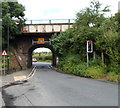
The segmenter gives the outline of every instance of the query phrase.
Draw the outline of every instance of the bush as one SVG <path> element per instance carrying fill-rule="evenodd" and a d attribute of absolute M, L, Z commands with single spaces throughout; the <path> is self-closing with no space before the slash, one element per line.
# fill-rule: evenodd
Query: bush
<path fill-rule="evenodd" d="M 105 70 L 104 67 L 99 66 L 96 66 L 92 67 L 88 67 L 86 71 L 86 76 L 89 77 L 97 79 L 99 78 L 103 78 L 105 74 Z"/>
<path fill-rule="evenodd" d="M 62 70 L 66 72 L 67 73 L 73 73 L 74 67 L 72 63 L 65 63 L 62 68 Z"/>
<path fill-rule="evenodd" d="M 82 76 L 86 76 L 86 70 L 87 68 L 86 63 L 78 63 L 80 64 L 76 65 L 76 74 Z"/>
<path fill-rule="evenodd" d="M 109 81 L 120 82 L 118 74 L 117 74 L 114 72 L 109 72 L 107 76 L 107 80 Z"/>
<path fill-rule="evenodd" d="M 52 56 L 45 56 L 45 58 L 43 59 L 48 60 L 52 60 Z"/>
<path fill-rule="evenodd" d="M 103 78 L 105 74 L 106 71 L 105 66 L 100 66 L 98 65 L 100 61 L 98 60 L 93 60 L 89 63 L 91 63 L 89 67 L 86 66 L 88 65 L 84 62 L 80 62 L 80 59 L 77 57 L 70 55 L 69 54 L 66 58 L 62 59 L 62 60 L 59 64 L 58 68 L 59 68 L 64 71 L 64 72 L 73 74 L 78 75 L 84 77 L 88 77 L 97 79 L 99 78 Z M 91 66 L 92 65 L 94 66 Z"/>
<path fill-rule="evenodd" d="M 107 70 L 109 72 L 113 72 L 114 73 L 119 74 L 120 70 L 120 65 L 117 63 L 112 63 L 108 65 Z"/>
<path fill-rule="evenodd" d="M 99 56 L 98 58 L 90 60 L 88 64 L 90 65 L 88 66 L 94 66 L 101 65 L 101 58 Z"/>
<path fill-rule="evenodd" d="M 69 54 L 66 58 L 62 58 L 58 66 L 58 67 L 67 73 L 77 74 L 76 73 L 76 71 L 78 75 L 79 73 L 77 68 L 77 64 L 81 63 L 80 62 L 80 56 L 76 55 L 77 56 L 74 56 L 70 54 L 70 56 Z"/>
<path fill-rule="evenodd" d="M 99 59 L 93 60 L 90 61 L 89 67 L 88 68 L 86 62 L 81 62 L 80 57 L 78 56 L 76 57 L 71 55 L 67 55 L 67 57 L 60 59 L 60 61 L 57 67 L 66 73 L 68 73 L 81 76 L 82 77 L 87 77 L 96 79 L 103 78 L 107 75 L 107 78 L 109 81 L 113 81 L 118 82 L 118 71 L 116 72 L 112 72 L 119 69 L 118 68 L 118 66 L 116 65 L 110 65 L 109 70 L 109 72 L 108 69 L 109 68 L 105 65 L 101 65 L 101 61 Z M 111 70 L 113 71 L 110 72 L 110 70 Z M 108 74 L 107 74 L 107 70 L 108 72 Z M 115 68 L 116 66 L 117 68 Z"/>

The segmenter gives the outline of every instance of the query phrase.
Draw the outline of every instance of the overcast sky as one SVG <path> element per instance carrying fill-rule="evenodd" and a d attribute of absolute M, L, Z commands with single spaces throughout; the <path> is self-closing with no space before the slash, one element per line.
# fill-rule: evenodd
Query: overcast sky
<path fill-rule="evenodd" d="M 25 6 L 26 11 L 25 12 L 25 16 L 26 18 L 31 20 L 32 19 L 66 19 L 75 18 L 77 12 L 82 9 L 89 6 L 91 0 L 18 0 L 18 2 L 22 4 L 24 6 Z M 116 13 L 118 9 L 118 1 L 120 0 L 100 0 L 98 1 L 104 5 L 102 6 L 110 5 L 111 13 L 109 13 L 109 15 L 112 14 Z"/>
<path fill-rule="evenodd" d="M 27 18 L 29 20 L 33 20 L 38 19 L 36 20 L 43 19 L 71 19 L 75 18 L 77 12 L 82 9 L 89 6 L 91 0 L 18 0 L 18 2 L 22 4 L 24 6 L 25 6 L 26 11 L 25 12 L 25 18 Z M 99 0 L 100 3 L 103 4 L 103 7 L 107 5 L 111 6 L 110 7 L 111 12 L 108 14 L 111 15 L 111 14 L 114 15 L 118 10 L 118 3 L 120 0 Z"/>

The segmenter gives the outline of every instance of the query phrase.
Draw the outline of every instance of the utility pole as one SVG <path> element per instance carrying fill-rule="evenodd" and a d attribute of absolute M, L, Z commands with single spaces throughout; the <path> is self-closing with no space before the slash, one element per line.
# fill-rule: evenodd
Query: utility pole
<path fill-rule="evenodd" d="M 8 52 L 7 50 L 8 54 L 8 59 L 7 57 L 8 61 L 8 74 L 9 72 L 9 67 L 10 55 L 10 50 L 9 46 L 10 48 L 9 43 L 9 16 L 10 14 L 8 12 L 8 23 L 7 32 L 8 41 L 7 44 L 8 42 L 7 47 Z"/>

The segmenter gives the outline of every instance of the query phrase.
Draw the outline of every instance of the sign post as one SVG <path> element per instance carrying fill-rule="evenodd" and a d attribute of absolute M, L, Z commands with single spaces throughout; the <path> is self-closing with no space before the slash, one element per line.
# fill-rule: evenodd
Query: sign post
<path fill-rule="evenodd" d="M 87 66 L 88 68 L 89 57 L 89 53 L 92 53 L 93 51 L 93 42 L 89 40 L 87 42 L 87 52 L 86 50 L 87 54 Z"/>
<path fill-rule="evenodd" d="M 87 68 L 88 66 L 89 58 L 88 51 L 87 54 Z"/>
<path fill-rule="evenodd" d="M 5 55 L 4 57 L 4 76 L 5 74 Z"/>
<path fill-rule="evenodd" d="M 6 51 L 5 49 L 2 53 L 2 56 L 4 56 L 4 76 L 5 74 L 5 56 L 9 56 L 8 55 L 6 52 Z"/>

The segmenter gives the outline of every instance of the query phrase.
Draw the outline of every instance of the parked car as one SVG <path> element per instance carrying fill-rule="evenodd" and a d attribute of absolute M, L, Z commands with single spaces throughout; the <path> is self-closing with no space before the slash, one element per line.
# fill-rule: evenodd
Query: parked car
<path fill-rule="evenodd" d="M 36 58 L 32 58 L 32 62 L 37 62 Z"/>

